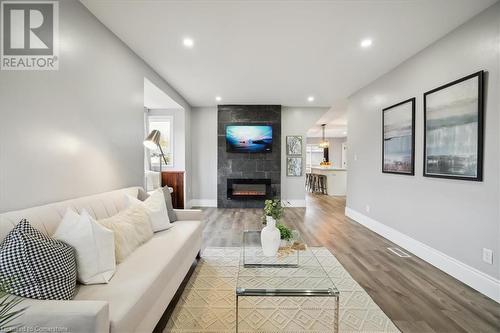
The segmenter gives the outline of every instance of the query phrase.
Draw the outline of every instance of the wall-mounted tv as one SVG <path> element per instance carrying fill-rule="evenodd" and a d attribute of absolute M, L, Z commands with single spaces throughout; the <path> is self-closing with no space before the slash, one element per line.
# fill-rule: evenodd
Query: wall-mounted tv
<path fill-rule="evenodd" d="M 271 125 L 226 125 L 226 140 L 227 152 L 244 153 L 264 153 L 272 151 L 272 138 L 273 130 Z"/>

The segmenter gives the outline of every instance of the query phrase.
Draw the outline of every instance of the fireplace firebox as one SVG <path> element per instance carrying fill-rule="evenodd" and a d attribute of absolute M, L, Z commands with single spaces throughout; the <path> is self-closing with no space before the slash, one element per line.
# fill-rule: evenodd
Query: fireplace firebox
<path fill-rule="evenodd" d="M 227 198 L 230 200 L 242 200 L 249 199 L 256 200 L 260 199 L 263 200 L 272 198 L 271 179 L 227 179 Z"/>

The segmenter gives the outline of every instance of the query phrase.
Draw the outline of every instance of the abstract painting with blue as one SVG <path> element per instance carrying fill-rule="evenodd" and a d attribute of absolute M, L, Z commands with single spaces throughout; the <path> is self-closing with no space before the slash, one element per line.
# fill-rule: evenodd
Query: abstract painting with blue
<path fill-rule="evenodd" d="M 254 153 L 271 152 L 272 148 L 272 126 L 268 125 L 228 125 L 226 128 L 226 136 L 227 152 L 243 152 Z"/>
<path fill-rule="evenodd" d="M 393 173 L 410 175 L 414 175 L 414 149 L 415 97 L 404 101 L 387 108 L 383 109 L 383 146 L 382 148 L 383 158 L 382 173 Z"/>

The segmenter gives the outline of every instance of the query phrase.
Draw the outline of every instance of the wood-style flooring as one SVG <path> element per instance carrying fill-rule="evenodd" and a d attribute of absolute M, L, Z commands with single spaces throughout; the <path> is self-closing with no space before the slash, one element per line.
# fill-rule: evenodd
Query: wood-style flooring
<path fill-rule="evenodd" d="M 386 247 L 397 247 L 393 243 L 344 216 L 345 199 L 320 195 L 308 195 L 306 208 L 285 208 L 284 223 L 300 231 L 305 241 L 311 246 L 325 246 L 333 253 L 352 276 L 366 291 L 402 332 L 500 332 L 500 305 L 417 257 L 401 258 L 388 251 Z M 219 247 L 234 246 L 241 246 L 241 235 L 243 230 L 260 230 L 262 209 L 237 209 L 205 208 L 204 212 L 206 219 L 204 234 L 204 247 L 215 246 Z"/>

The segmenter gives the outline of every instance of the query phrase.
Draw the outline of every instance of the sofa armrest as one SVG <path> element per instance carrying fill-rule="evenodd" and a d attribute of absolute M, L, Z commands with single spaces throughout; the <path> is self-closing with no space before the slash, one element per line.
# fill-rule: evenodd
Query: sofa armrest
<path fill-rule="evenodd" d="M 192 209 L 174 209 L 175 212 L 177 216 L 178 221 L 185 221 L 189 220 L 202 221 L 203 219 L 203 215 L 202 210 Z"/>
<path fill-rule="evenodd" d="M 17 320 L 20 324 L 22 328 L 19 332 L 24 328 L 28 332 L 37 332 L 41 329 L 64 332 L 79 333 L 86 333 L 90 332 L 103 333 L 109 333 L 110 328 L 109 317 L 109 307 L 107 302 L 103 301 L 60 301 L 46 300 L 40 301 L 36 300 L 25 300 L 18 306 L 27 308 L 23 315 Z"/>

